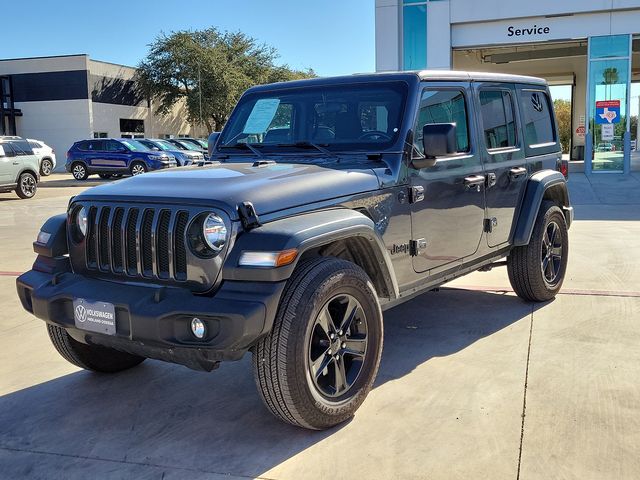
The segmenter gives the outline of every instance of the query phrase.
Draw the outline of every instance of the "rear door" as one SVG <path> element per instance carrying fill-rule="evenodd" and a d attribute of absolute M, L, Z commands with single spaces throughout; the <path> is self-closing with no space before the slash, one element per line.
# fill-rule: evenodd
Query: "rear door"
<path fill-rule="evenodd" d="M 528 177 L 524 149 L 520 132 L 516 90 L 513 84 L 485 82 L 474 83 L 475 99 L 479 113 L 480 135 L 482 140 L 481 153 L 486 175 L 486 214 L 485 227 L 488 245 L 493 248 L 508 242 L 513 228 L 516 211 Z"/>
<path fill-rule="evenodd" d="M 424 85 L 414 129 L 415 133 L 414 148 L 422 155 L 422 126 L 428 123 L 456 123 L 457 153 L 446 157 L 439 157 L 433 167 L 421 169 L 410 169 L 410 177 L 412 196 L 411 202 L 412 238 L 414 246 L 413 266 L 417 273 L 429 271 L 433 273 L 449 268 L 464 257 L 472 256 L 477 251 L 483 232 L 484 206 L 484 180 L 482 164 L 475 140 L 475 123 L 470 121 L 471 103 L 469 84 L 465 82 L 429 83 Z"/>
<path fill-rule="evenodd" d="M 86 161 L 91 167 L 100 169 L 105 166 L 106 158 L 106 153 L 104 143 L 106 142 L 103 140 L 89 140 L 87 146 L 88 150 L 84 154 Z"/>

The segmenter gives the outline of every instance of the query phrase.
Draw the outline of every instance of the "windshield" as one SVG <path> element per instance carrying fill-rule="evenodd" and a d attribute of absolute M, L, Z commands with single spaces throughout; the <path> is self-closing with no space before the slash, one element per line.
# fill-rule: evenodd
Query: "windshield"
<path fill-rule="evenodd" d="M 149 150 L 149 148 L 143 144 L 138 141 L 134 140 L 122 140 L 121 138 L 120 142 L 127 146 L 131 151 L 144 151 Z"/>
<path fill-rule="evenodd" d="M 380 150 L 390 147 L 398 136 L 408 88 L 402 81 L 364 84 L 319 86 L 277 90 L 250 94 L 241 99 L 215 147 L 224 149 L 241 148 L 243 143 L 258 147 L 262 151 L 273 151 L 287 146 L 305 148 L 311 144 L 335 151 L 364 150 Z"/>
<path fill-rule="evenodd" d="M 192 143 L 185 141 L 179 140 L 181 141 L 177 141 L 179 145 L 183 147 L 182 149 L 183 149 L 194 151 L 198 151 L 198 153 L 201 149 L 201 147 L 199 147 Z"/>
<path fill-rule="evenodd" d="M 164 151 L 167 151 L 176 150 L 176 146 L 168 142 L 160 140 L 158 140 L 153 142 L 157 147 Z"/>

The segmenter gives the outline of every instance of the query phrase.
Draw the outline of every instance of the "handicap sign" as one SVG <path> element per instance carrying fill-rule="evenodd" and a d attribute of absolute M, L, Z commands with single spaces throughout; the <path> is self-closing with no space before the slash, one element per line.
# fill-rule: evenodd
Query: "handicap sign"
<path fill-rule="evenodd" d="M 607 124 L 620 123 L 620 100 L 609 100 L 605 101 L 596 101 L 596 109 L 595 118 L 596 124 Z"/>

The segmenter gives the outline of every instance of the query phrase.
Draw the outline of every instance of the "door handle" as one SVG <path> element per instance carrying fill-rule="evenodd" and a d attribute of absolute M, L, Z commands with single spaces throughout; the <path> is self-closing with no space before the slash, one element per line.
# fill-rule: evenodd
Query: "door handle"
<path fill-rule="evenodd" d="M 18 165 L 21 163 L 16 161 L 15 161 L 14 160 L 13 165 Z"/>
<path fill-rule="evenodd" d="M 512 180 L 517 180 L 524 177 L 527 172 L 527 169 L 523 167 L 516 167 L 509 170 L 509 175 Z"/>
<path fill-rule="evenodd" d="M 471 189 L 469 188 L 477 187 L 479 192 L 480 186 L 484 185 L 485 181 L 485 177 L 482 175 L 472 175 L 464 178 L 464 183 L 465 187 Z"/>

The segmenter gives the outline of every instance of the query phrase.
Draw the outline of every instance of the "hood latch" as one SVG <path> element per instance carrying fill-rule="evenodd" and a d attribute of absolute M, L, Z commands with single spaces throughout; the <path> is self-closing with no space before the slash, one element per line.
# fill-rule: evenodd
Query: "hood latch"
<path fill-rule="evenodd" d="M 261 226 L 260 221 L 253 205 L 251 202 L 243 202 L 238 205 L 238 213 L 244 230 L 250 230 L 257 227 Z"/>

